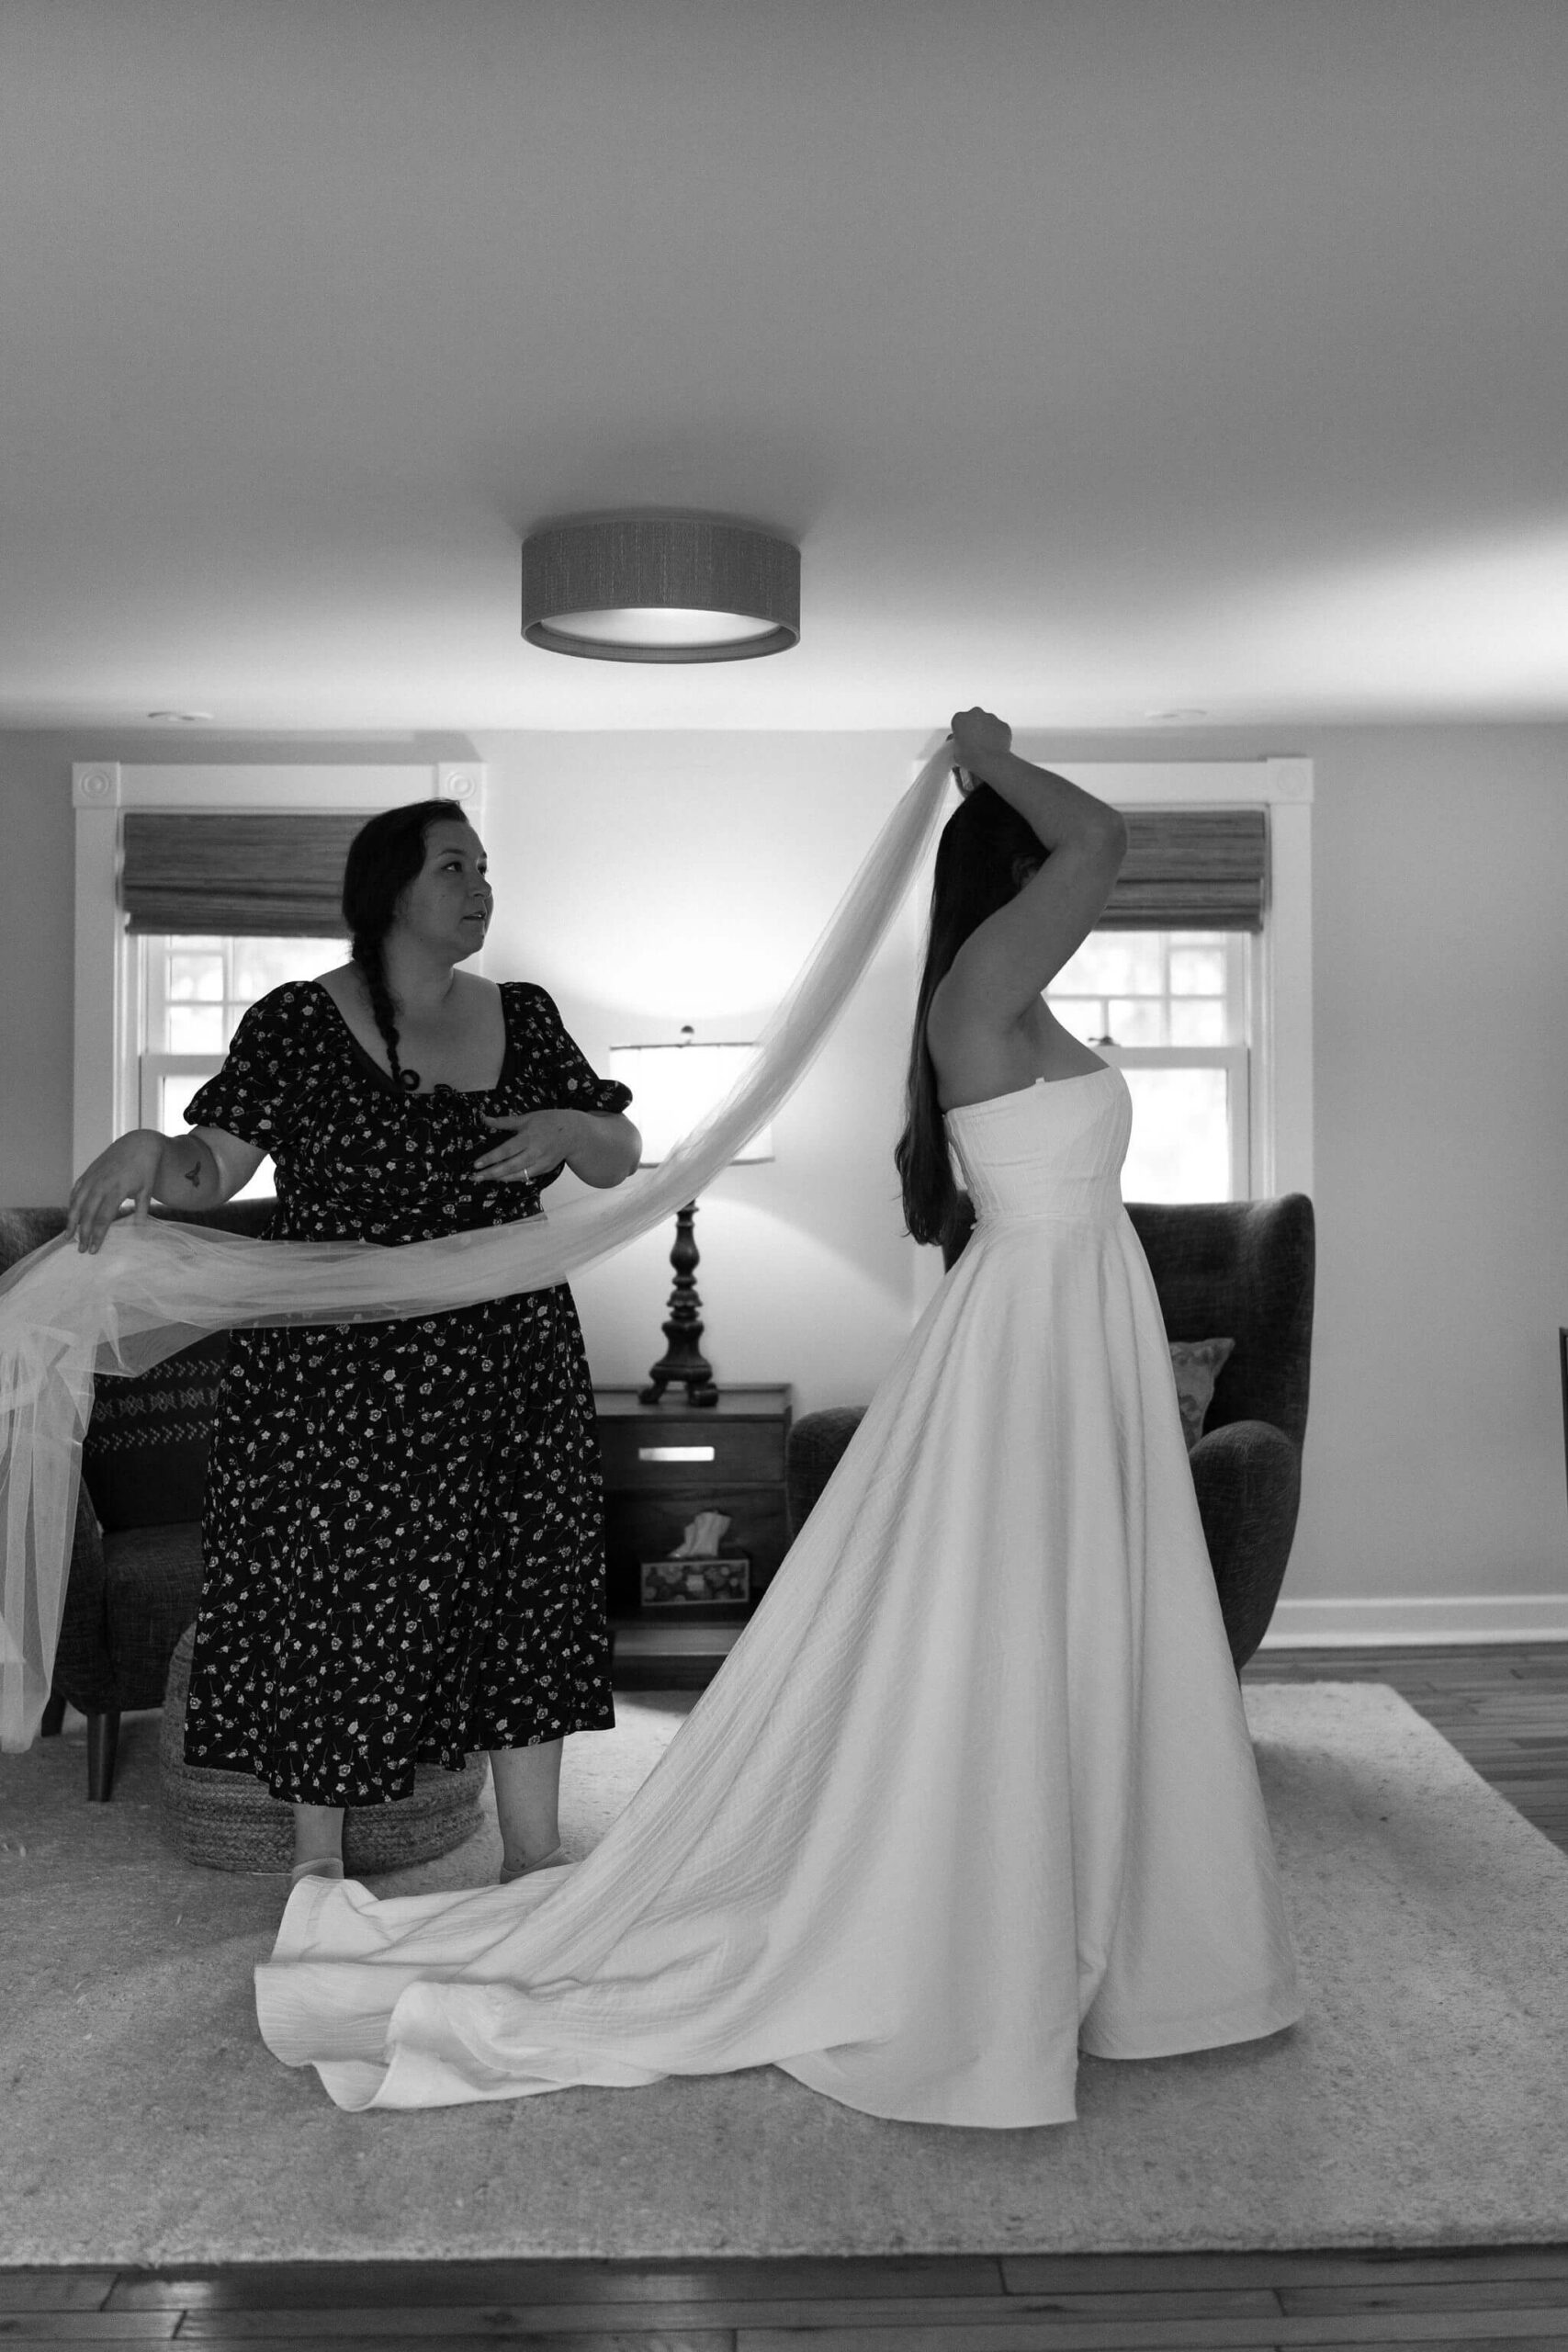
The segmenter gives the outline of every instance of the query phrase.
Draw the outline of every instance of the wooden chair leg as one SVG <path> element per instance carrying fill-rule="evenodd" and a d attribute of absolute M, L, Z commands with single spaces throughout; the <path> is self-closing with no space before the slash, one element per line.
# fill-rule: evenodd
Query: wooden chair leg
<path fill-rule="evenodd" d="M 62 1728 L 66 1702 L 62 1693 L 51 1690 L 39 1722 L 39 1736 L 45 1737 L 58 1736 Z"/>
<path fill-rule="evenodd" d="M 117 1708 L 87 1715 L 89 1802 L 107 1803 L 111 1799 L 120 1715 Z"/>

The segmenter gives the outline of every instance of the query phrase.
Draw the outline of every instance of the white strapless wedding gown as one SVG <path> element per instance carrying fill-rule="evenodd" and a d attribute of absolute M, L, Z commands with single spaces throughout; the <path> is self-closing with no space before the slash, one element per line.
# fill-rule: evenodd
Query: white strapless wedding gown
<path fill-rule="evenodd" d="M 638 1793 L 589 1859 L 502 1888 L 378 1901 L 359 1884 L 308 1880 L 292 1892 L 271 1961 L 256 1970 L 261 2032 L 280 2059 L 314 2064 L 340 2106 L 416 2107 L 774 2064 L 832 2098 L 880 2117 L 999 2128 L 1071 2120 L 1078 2051 L 1132 2060 L 1247 2041 L 1291 2025 L 1302 2010 L 1269 1828 L 1195 1502 L 1158 1300 L 1117 1185 L 1131 1119 L 1123 1080 L 1106 1069 L 960 1108 L 947 1124 L 979 1216 L 973 1238 L 904 1347 L 756 1616 Z"/>

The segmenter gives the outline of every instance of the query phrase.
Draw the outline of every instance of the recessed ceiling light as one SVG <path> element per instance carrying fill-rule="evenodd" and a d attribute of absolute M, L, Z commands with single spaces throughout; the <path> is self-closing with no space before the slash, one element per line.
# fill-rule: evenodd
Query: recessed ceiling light
<path fill-rule="evenodd" d="M 1179 707 L 1148 711 L 1145 715 L 1148 720 L 1165 722 L 1192 721 L 1209 717 L 1209 711 L 1203 707 Z"/>
<path fill-rule="evenodd" d="M 191 724 L 211 722 L 212 713 L 206 711 L 164 709 L 155 709 L 147 714 L 149 720 L 172 724 Z"/>

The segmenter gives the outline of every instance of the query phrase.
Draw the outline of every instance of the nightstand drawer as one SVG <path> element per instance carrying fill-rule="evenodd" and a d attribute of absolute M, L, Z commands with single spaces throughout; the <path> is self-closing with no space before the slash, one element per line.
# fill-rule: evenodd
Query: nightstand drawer
<path fill-rule="evenodd" d="M 684 1398 L 666 1396 L 658 1406 L 643 1407 L 635 1388 L 604 1387 L 594 1390 L 603 1472 L 611 1611 L 631 1617 L 640 1609 L 640 1561 L 668 1558 L 703 1511 L 717 1511 L 729 1521 L 722 1547 L 750 1561 L 752 1600 L 759 1598 L 788 1546 L 785 1463 L 791 1390 L 784 1385 L 750 1385 L 722 1388 L 716 1408 L 693 1408 Z"/>
<path fill-rule="evenodd" d="M 784 1476 L 784 1431 L 779 1424 L 714 1420 L 705 1427 L 689 1420 L 669 1428 L 633 1422 L 601 1421 L 599 1430 L 605 1487 L 658 1491 L 710 1485 L 773 1484 Z"/>
<path fill-rule="evenodd" d="M 717 1487 L 689 1497 L 621 1491 L 605 1496 L 605 1518 L 607 1555 L 615 1605 L 639 1606 L 640 1563 L 645 1560 L 667 1559 L 674 1554 L 691 1521 L 703 1510 L 717 1510 L 731 1522 L 720 1544 L 725 1555 L 743 1555 L 751 1562 L 753 1592 L 760 1595 L 789 1546 L 784 1496 L 773 1489 Z"/>

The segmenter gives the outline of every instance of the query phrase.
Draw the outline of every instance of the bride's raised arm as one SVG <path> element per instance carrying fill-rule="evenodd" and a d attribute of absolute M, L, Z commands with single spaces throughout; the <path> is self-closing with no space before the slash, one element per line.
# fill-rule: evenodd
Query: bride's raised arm
<path fill-rule="evenodd" d="M 931 1020 L 939 1030 L 1010 1027 L 1031 1007 L 1084 940 L 1101 913 L 1125 854 L 1128 829 L 1120 812 L 1053 771 L 1034 765 L 1011 751 L 1011 729 L 993 715 L 977 708 L 955 715 L 953 738 L 962 784 L 987 783 L 1022 818 L 1041 844 L 1042 858 L 1016 860 L 1017 895 L 979 924 L 960 947 L 932 1004 Z"/>

